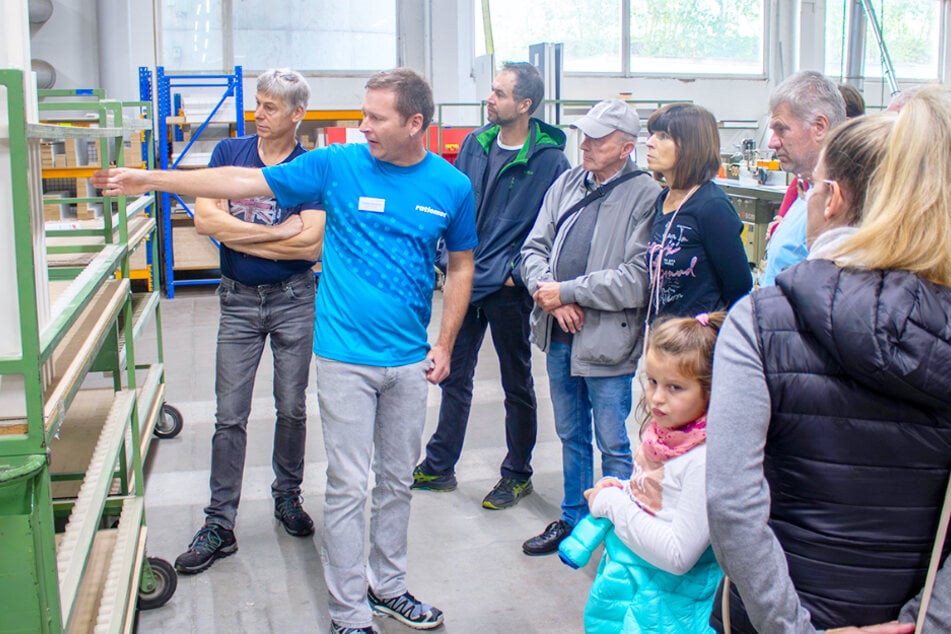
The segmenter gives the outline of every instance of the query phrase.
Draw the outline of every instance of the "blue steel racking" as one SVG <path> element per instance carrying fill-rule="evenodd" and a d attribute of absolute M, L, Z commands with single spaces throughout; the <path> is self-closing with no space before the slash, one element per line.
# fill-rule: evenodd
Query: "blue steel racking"
<path fill-rule="evenodd" d="M 159 169 L 176 169 L 229 97 L 234 97 L 236 135 L 244 136 L 242 66 L 235 66 L 232 74 L 167 74 L 162 66 L 156 68 L 155 96 L 158 125 L 157 140 L 159 164 Z M 173 88 L 223 88 L 223 94 L 206 118 L 196 130 L 176 160 L 171 162 L 171 140 L 168 118 L 178 114 L 172 110 L 178 95 L 173 93 Z M 189 205 L 175 193 L 162 193 L 160 197 L 160 214 L 162 226 L 160 246 L 162 253 L 162 281 L 168 298 L 174 298 L 175 286 L 210 284 L 216 284 L 220 281 L 218 277 L 198 279 L 176 280 L 174 273 L 174 247 L 172 237 L 171 204 L 173 197 L 193 219 L 194 214 Z M 149 69 L 140 67 L 139 73 L 141 100 L 152 100 L 151 73 Z M 176 124 L 172 132 L 180 137 L 180 128 Z M 217 242 L 211 240 L 217 247 Z"/>

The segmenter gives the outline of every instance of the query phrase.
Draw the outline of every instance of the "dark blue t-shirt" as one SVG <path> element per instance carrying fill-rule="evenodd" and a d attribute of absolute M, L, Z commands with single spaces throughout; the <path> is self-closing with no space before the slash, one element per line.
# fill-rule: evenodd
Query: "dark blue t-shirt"
<path fill-rule="evenodd" d="M 272 260 L 242 253 L 220 244 L 220 266 L 222 275 L 249 286 L 281 282 L 312 267 L 315 262 L 304 260 Z M 278 225 L 292 215 L 299 214 L 302 209 L 321 209 L 317 201 L 288 207 L 281 207 L 275 198 L 263 196 L 247 199 L 229 200 L 229 208 L 231 215 L 243 221 L 267 225 Z M 258 138 L 255 134 L 242 137 L 224 139 L 216 145 L 208 167 L 232 166 L 261 168 L 266 167 L 260 158 L 257 147 Z M 292 152 L 281 162 L 288 162 L 307 151 L 298 143 Z"/>
<path fill-rule="evenodd" d="M 660 244 L 673 213 L 663 214 L 663 205 L 667 190 L 661 193 L 656 202 L 654 221 L 646 255 L 651 281 L 652 318 L 662 315 L 693 316 L 702 313 L 728 309 L 752 289 L 752 278 L 746 253 L 741 238 L 743 224 L 728 198 L 716 184 L 708 180 L 683 205 L 673 220 L 663 245 Z M 658 257 L 661 259 L 658 302 L 654 294 Z"/>

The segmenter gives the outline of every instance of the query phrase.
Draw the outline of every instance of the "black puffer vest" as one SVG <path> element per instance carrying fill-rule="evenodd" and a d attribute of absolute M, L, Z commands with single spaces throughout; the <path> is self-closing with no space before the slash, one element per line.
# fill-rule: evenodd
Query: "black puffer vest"
<path fill-rule="evenodd" d="M 791 579 L 816 629 L 874 624 L 896 619 L 902 605 L 915 596 L 923 585 L 951 466 L 951 289 L 927 283 L 911 273 L 844 270 L 824 259 L 804 262 L 777 277 L 777 286 L 752 295 L 753 311 L 773 411 L 765 448 L 764 471 L 771 493 L 770 525 L 785 551 Z M 754 632 L 734 586 L 731 590 L 732 632 Z M 720 596 L 711 623 L 720 625 Z M 943 558 L 949 553 L 950 539 L 945 545 Z"/>

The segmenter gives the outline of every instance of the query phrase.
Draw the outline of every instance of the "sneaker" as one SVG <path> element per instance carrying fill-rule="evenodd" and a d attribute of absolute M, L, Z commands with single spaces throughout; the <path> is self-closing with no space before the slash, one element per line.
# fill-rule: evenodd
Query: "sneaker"
<path fill-rule="evenodd" d="M 457 489 L 457 481 L 454 474 L 442 475 L 433 475 L 425 473 L 419 465 L 414 470 L 413 474 L 414 482 L 411 486 L 412 489 L 419 490 L 424 490 L 436 492 L 449 492 Z"/>
<path fill-rule="evenodd" d="M 372 590 L 368 588 L 368 600 L 373 611 L 378 614 L 392 617 L 411 628 L 418 629 L 432 629 L 442 625 L 444 618 L 443 613 L 437 608 L 419 601 L 408 592 L 396 597 L 388 599 L 382 599 L 376 596 Z"/>
<path fill-rule="evenodd" d="M 560 519 L 549 524 L 541 534 L 530 539 L 523 543 L 523 552 L 527 555 L 533 556 L 550 554 L 558 551 L 560 543 L 572 533 L 572 526 Z"/>
<path fill-rule="evenodd" d="M 367 627 L 359 628 L 343 626 L 331 620 L 330 634 L 380 634 L 372 625 Z"/>
<path fill-rule="evenodd" d="M 297 493 L 276 498 L 274 515 L 281 523 L 289 535 L 301 537 L 309 536 L 314 533 L 314 524 L 311 518 L 302 507 L 302 498 Z"/>
<path fill-rule="evenodd" d="M 193 574 L 201 572 L 208 568 L 215 560 L 229 556 L 237 551 L 238 547 L 233 531 L 214 524 L 205 524 L 197 533 L 186 551 L 177 557 L 175 561 L 175 568 L 179 573 Z"/>
<path fill-rule="evenodd" d="M 509 508 L 516 505 L 520 499 L 528 495 L 533 492 L 533 488 L 531 479 L 525 480 L 518 480 L 511 478 L 503 477 L 485 497 L 482 504 L 485 509 L 499 510 Z"/>

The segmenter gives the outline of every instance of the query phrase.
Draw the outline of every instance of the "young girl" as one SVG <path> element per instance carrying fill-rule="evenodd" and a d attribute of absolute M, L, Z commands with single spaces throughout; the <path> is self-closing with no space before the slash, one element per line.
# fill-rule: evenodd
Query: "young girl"
<path fill-rule="evenodd" d="M 587 633 L 707 632 L 714 595 L 722 574 L 710 547 L 705 498 L 705 462 L 706 412 L 709 400 L 714 344 L 726 314 L 721 312 L 690 318 L 673 318 L 653 325 L 645 357 L 646 383 L 642 405 L 647 415 L 634 461 L 634 472 L 629 482 L 605 477 L 585 493 L 592 514 L 580 522 L 560 547 L 561 560 L 573 567 L 584 566 L 602 539 L 605 543 L 604 553 L 583 616 Z"/>

